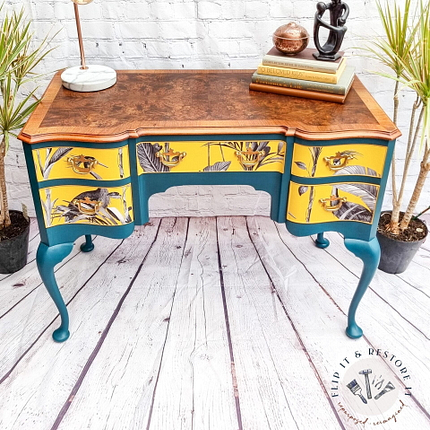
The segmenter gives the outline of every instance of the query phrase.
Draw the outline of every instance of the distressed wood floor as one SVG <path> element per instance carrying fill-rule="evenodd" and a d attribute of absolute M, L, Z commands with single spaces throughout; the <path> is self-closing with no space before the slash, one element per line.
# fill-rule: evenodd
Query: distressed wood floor
<path fill-rule="evenodd" d="M 35 265 L 35 254 L 39 240 L 34 221 L 28 265 L 18 273 L 8 276 L 0 275 L 0 429 L 59 429 L 63 430 L 134 429 L 167 430 L 182 429 L 213 430 L 320 429 L 430 429 L 430 243 L 424 244 L 408 270 L 402 275 L 389 275 L 378 271 L 358 310 L 357 320 L 366 333 L 362 339 L 351 340 L 344 334 L 347 310 L 361 270 L 361 262 L 345 249 L 338 234 L 328 234 L 332 246 L 324 250 L 316 249 L 311 238 L 295 238 L 281 225 L 262 217 L 219 217 L 215 218 L 175 218 L 153 219 L 124 241 L 95 237 L 95 250 L 88 254 L 80 252 L 78 242 L 71 255 L 56 267 L 56 275 L 71 316 L 71 338 L 63 344 L 56 344 L 50 336 L 59 323 L 57 312 L 40 279 Z M 405 406 L 394 418 L 378 424 L 372 416 L 365 425 L 353 421 L 360 415 L 340 404 L 335 388 L 344 369 L 378 349 L 396 358 L 376 358 L 385 364 L 388 378 L 402 390 L 401 399 Z M 410 379 L 402 379 L 406 371 Z"/>

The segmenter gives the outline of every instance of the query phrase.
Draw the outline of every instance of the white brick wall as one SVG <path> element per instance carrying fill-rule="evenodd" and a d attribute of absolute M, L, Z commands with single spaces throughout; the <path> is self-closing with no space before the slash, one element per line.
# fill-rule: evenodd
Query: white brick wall
<path fill-rule="evenodd" d="M 117 69 L 242 68 L 256 69 L 263 55 L 271 48 L 271 35 L 277 27 L 290 21 L 300 22 L 312 34 L 316 1 L 300 0 L 94 0 L 90 5 L 79 7 L 88 64 L 105 64 Z M 166 193 L 154 196 L 150 199 L 150 211 L 153 216 L 175 215 L 184 216 L 235 214 L 269 214 L 269 196 L 262 192 L 256 192 L 250 187 L 194 187 L 171 188 Z M 39 40 L 49 31 L 61 30 L 55 41 L 57 48 L 41 66 L 41 72 L 52 71 L 80 63 L 72 0 L 7 0 L 7 7 L 24 5 L 30 17 L 34 19 L 34 34 Z M 350 16 L 347 22 L 348 31 L 342 47 L 346 52 L 350 63 L 355 65 L 357 74 L 384 109 L 390 114 L 393 82 L 375 75 L 371 71 L 381 69 L 379 65 L 365 58 L 358 56 L 356 47 L 363 46 L 366 40 L 381 31 L 374 0 L 349 0 Z M 21 143 L 14 140 L 7 161 L 10 200 L 12 208 L 19 208 L 22 201 L 34 214 Z M 403 108 L 400 117 L 400 126 L 404 127 L 407 123 L 409 102 Z M 430 182 L 422 198 L 420 208 L 430 204 Z M 51 73 L 41 83 L 40 94 L 51 79 Z M 407 189 L 412 188 L 416 175 L 411 176 Z M 397 153 L 402 158 L 402 138 Z M 417 161 L 411 171 L 418 172 Z M 411 100 L 406 93 L 401 100 Z M 391 193 L 387 190 L 387 203 Z"/>

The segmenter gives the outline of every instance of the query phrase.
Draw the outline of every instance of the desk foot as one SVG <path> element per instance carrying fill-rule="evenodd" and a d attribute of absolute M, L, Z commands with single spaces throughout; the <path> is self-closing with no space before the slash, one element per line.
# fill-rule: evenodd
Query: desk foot
<path fill-rule="evenodd" d="M 348 313 L 348 325 L 345 333 L 351 338 L 358 338 L 362 336 L 363 332 L 361 328 L 356 324 L 355 317 L 357 308 L 361 300 L 377 269 L 380 258 L 380 248 L 378 239 L 374 238 L 369 241 L 366 241 L 354 239 L 344 239 L 345 247 L 363 261 L 363 269 L 360 277 L 359 282 L 351 302 Z"/>
<path fill-rule="evenodd" d="M 324 233 L 318 233 L 317 236 L 317 240 L 316 238 L 315 244 L 318 248 L 322 249 L 326 248 L 330 245 L 330 241 L 328 239 L 324 238 Z"/>
<path fill-rule="evenodd" d="M 60 327 L 53 332 L 52 336 L 55 341 L 59 343 L 61 343 L 65 341 L 69 338 L 70 334 L 69 330 L 66 330 L 61 327 Z"/>
<path fill-rule="evenodd" d="M 60 314 L 61 320 L 61 325 L 53 334 L 53 339 L 58 342 L 63 342 L 68 339 L 69 335 L 68 327 L 69 325 L 69 318 L 67 309 L 57 284 L 54 273 L 54 267 L 66 257 L 73 250 L 73 243 L 67 243 L 55 245 L 50 247 L 43 243 L 40 243 L 37 253 L 36 259 L 39 272 L 43 282 L 47 290 L 54 302 Z"/>
<path fill-rule="evenodd" d="M 84 252 L 90 252 L 94 249 L 94 245 L 92 241 L 91 235 L 85 235 L 85 243 L 81 244 L 80 249 Z"/>

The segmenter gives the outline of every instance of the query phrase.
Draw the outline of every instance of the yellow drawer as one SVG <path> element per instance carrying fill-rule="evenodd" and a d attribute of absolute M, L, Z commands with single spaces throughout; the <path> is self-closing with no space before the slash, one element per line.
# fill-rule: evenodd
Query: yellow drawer
<path fill-rule="evenodd" d="M 46 228 L 58 225 L 75 223 L 108 226 L 112 226 L 128 224 L 133 221 L 132 206 L 132 197 L 131 184 L 120 187 L 101 188 L 84 186 L 74 186 L 70 185 L 49 187 L 40 190 L 40 196 Z"/>
<path fill-rule="evenodd" d="M 52 147 L 33 150 L 33 157 L 36 169 L 37 180 L 40 182 L 44 180 L 55 179 L 75 178 L 113 180 L 122 179 L 130 176 L 129 159 L 127 145 L 119 148 L 103 149 L 76 147 Z"/>
<path fill-rule="evenodd" d="M 285 142 L 277 140 L 269 141 L 194 141 L 151 143 L 141 142 L 137 146 L 138 173 L 172 172 L 205 172 L 228 171 L 234 172 L 247 171 L 273 171 L 282 173 L 284 170 Z"/>
<path fill-rule="evenodd" d="M 387 152 L 387 148 L 379 145 L 365 144 L 349 144 L 320 147 L 311 147 L 295 143 L 293 153 L 292 174 L 301 177 L 329 177 L 335 175 L 343 175 L 382 176 Z"/>
<path fill-rule="evenodd" d="M 316 223 L 336 221 L 356 221 L 371 224 L 373 221 L 374 211 L 380 187 L 372 184 L 360 183 L 356 182 L 324 185 L 304 185 L 290 182 L 289 197 L 286 219 L 297 223 Z"/>

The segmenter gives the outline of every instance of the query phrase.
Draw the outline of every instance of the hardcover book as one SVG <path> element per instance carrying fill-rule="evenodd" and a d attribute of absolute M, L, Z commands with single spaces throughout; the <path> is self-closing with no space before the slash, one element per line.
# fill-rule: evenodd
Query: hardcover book
<path fill-rule="evenodd" d="M 255 91 L 285 95 L 294 97 L 298 97 L 317 100 L 328 101 L 326 102 L 344 103 L 347 95 L 341 95 L 311 91 L 301 90 L 283 87 L 263 84 L 250 83 L 249 89 Z"/>
<path fill-rule="evenodd" d="M 340 65 L 336 73 L 326 73 L 301 69 L 288 68 L 284 67 L 277 67 L 261 64 L 258 66 L 257 73 L 267 75 L 277 76 L 310 81 L 330 83 L 338 84 L 340 77 L 346 66 L 346 62 L 344 60 Z"/>
<path fill-rule="evenodd" d="M 263 57 L 262 64 L 267 66 L 282 67 L 294 69 L 300 69 L 325 73 L 336 73 L 339 68 L 346 60 L 344 56 L 333 62 L 315 60 L 312 54 L 318 51 L 315 49 L 307 48 L 295 56 L 289 56 L 282 53 L 273 46 L 272 49 Z M 343 52 L 338 52 L 342 55 L 343 55 Z"/>
<path fill-rule="evenodd" d="M 341 75 L 338 83 L 334 84 L 320 82 L 308 81 L 300 79 L 296 79 L 276 76 L 264 75 L 255 72 L 252 77 L 252 82 L 254 83 L 270 85 L 302 90 L 323 92 L 332 94 L 345 95 L 348 93 L 353 81 L 355 68 L 352 66 L 347 66 Z"/>

